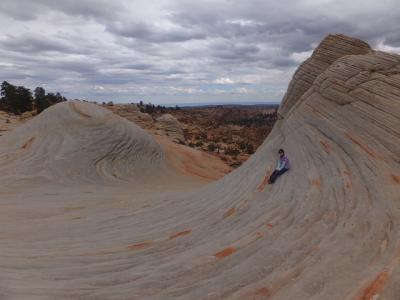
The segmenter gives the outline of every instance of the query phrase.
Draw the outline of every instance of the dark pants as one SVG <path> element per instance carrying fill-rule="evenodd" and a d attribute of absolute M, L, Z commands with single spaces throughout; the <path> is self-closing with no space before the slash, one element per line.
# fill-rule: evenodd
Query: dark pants
<path fill-rule="evenodd" d="M 277 178 L 283 174 L 287 171 L 289 170 L 285 168 L 281 170 L 274 170 L 274 171 L 271 175 L 269 179 L 269 183 L 271 184 L 275 182 Z"/>

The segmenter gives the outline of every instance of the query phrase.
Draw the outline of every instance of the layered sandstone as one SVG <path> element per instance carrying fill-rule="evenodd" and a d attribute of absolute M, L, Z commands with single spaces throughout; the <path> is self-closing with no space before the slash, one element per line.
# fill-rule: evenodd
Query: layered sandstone
<path fill-rule="evenodd" d="M 316 78 L 328 68 L 334 62 L 338 59 L 344 56 L 349 55 L 368 54 L 371 50 L 369 45 L 363 41 L 343 35 L 339 34 L 337 35 L 330 35 L 326 37 L 314 51 L 311 57 L 301 64 L 295 73 L 281 104 L 279 111 L 280 115 L 284 116 L 294 104 L 313 84 Z"/>
<path fill-rule="evenodd" d="M 282 117 L 256 153 L 238 169 L 219 180 L 205 186 L 186 173 L 179 174 L 178 162 L 170 161 L 161 147 L 152 138 L 132 124 L 89 104 L 59 103 L 42 118 L 38 117 L 0 138 L 0 171 L 2 182 L 0 204 L 1 249 L 0 264 L 0 295 L 6 299 L 326 299 L 354 300 L 399 299 L 400 263 L 400 56 L 371 50 L 364 42 L 344 36 L 329 36 L 314 52 L 315 56 L 301 66 L 291 82 L 280 111 Z M 273 185 L 267 185 L 268 177 L 274 166 L 278 148 L 285 148 L 293 167 Z M 189 153 L 189 159 L 182 163 L 186 167 L 197 158 Z M 326 62 L 317 63 L 316 55 L 329 58 Z M 95 166 L 102 161 L 106 164 L 100 169 Z"/>

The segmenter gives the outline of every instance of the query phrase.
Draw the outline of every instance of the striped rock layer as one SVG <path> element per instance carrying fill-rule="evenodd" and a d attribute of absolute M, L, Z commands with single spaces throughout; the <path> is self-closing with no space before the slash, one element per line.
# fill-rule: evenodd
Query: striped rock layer
<path fill-rule="evenodd" d="M 372 50 L 365 42 L 340 35 L 327 37 L 294 75 L 279 112 L 281 117 L 270 135 L 254 155 L 241 167 L 219 180 L 200 187 L 173 170 L 159 145 L 139 128 L 92 104 L 71 102 L 60 104 L 0 138 L 0 178 L 4 183 L 0 189 L 0 298 L 8 299 L 325 299 L 371 300 L 400 299 L 400 56 Z M 278 148 L 285 148 L 293 167 L 273 185 L 267 185 L 268 175 L 274 168 Z"/>

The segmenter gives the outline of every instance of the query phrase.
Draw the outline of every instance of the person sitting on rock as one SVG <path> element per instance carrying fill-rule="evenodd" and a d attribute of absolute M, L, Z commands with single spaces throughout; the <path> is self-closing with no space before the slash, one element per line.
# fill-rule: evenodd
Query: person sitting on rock
<path fill-rule="evenodd" d="M 279 176 L 280 176 L 284 173 L 289 170 L 289 161 L 283 149 L 279 149 L 278 154 L 279 152 L 279 157 L 277 166 L 273 173 L 271 175 L 268 182 L 269 184 L 273 184 Z"/>

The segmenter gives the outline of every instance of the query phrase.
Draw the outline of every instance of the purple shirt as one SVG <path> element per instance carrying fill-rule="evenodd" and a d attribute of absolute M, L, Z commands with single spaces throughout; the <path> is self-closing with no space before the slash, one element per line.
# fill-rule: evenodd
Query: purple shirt
<path fill-rule="evenodd" d="M 290 167 L 289 161 L 286 155 L 281 156 L 283 157 L 279 156 L 278 165 L 277 163 L 277 168 L 275 169 L 280 170 L 281 170 L 285 168 L 287 169 L 291 168 Z"/>

